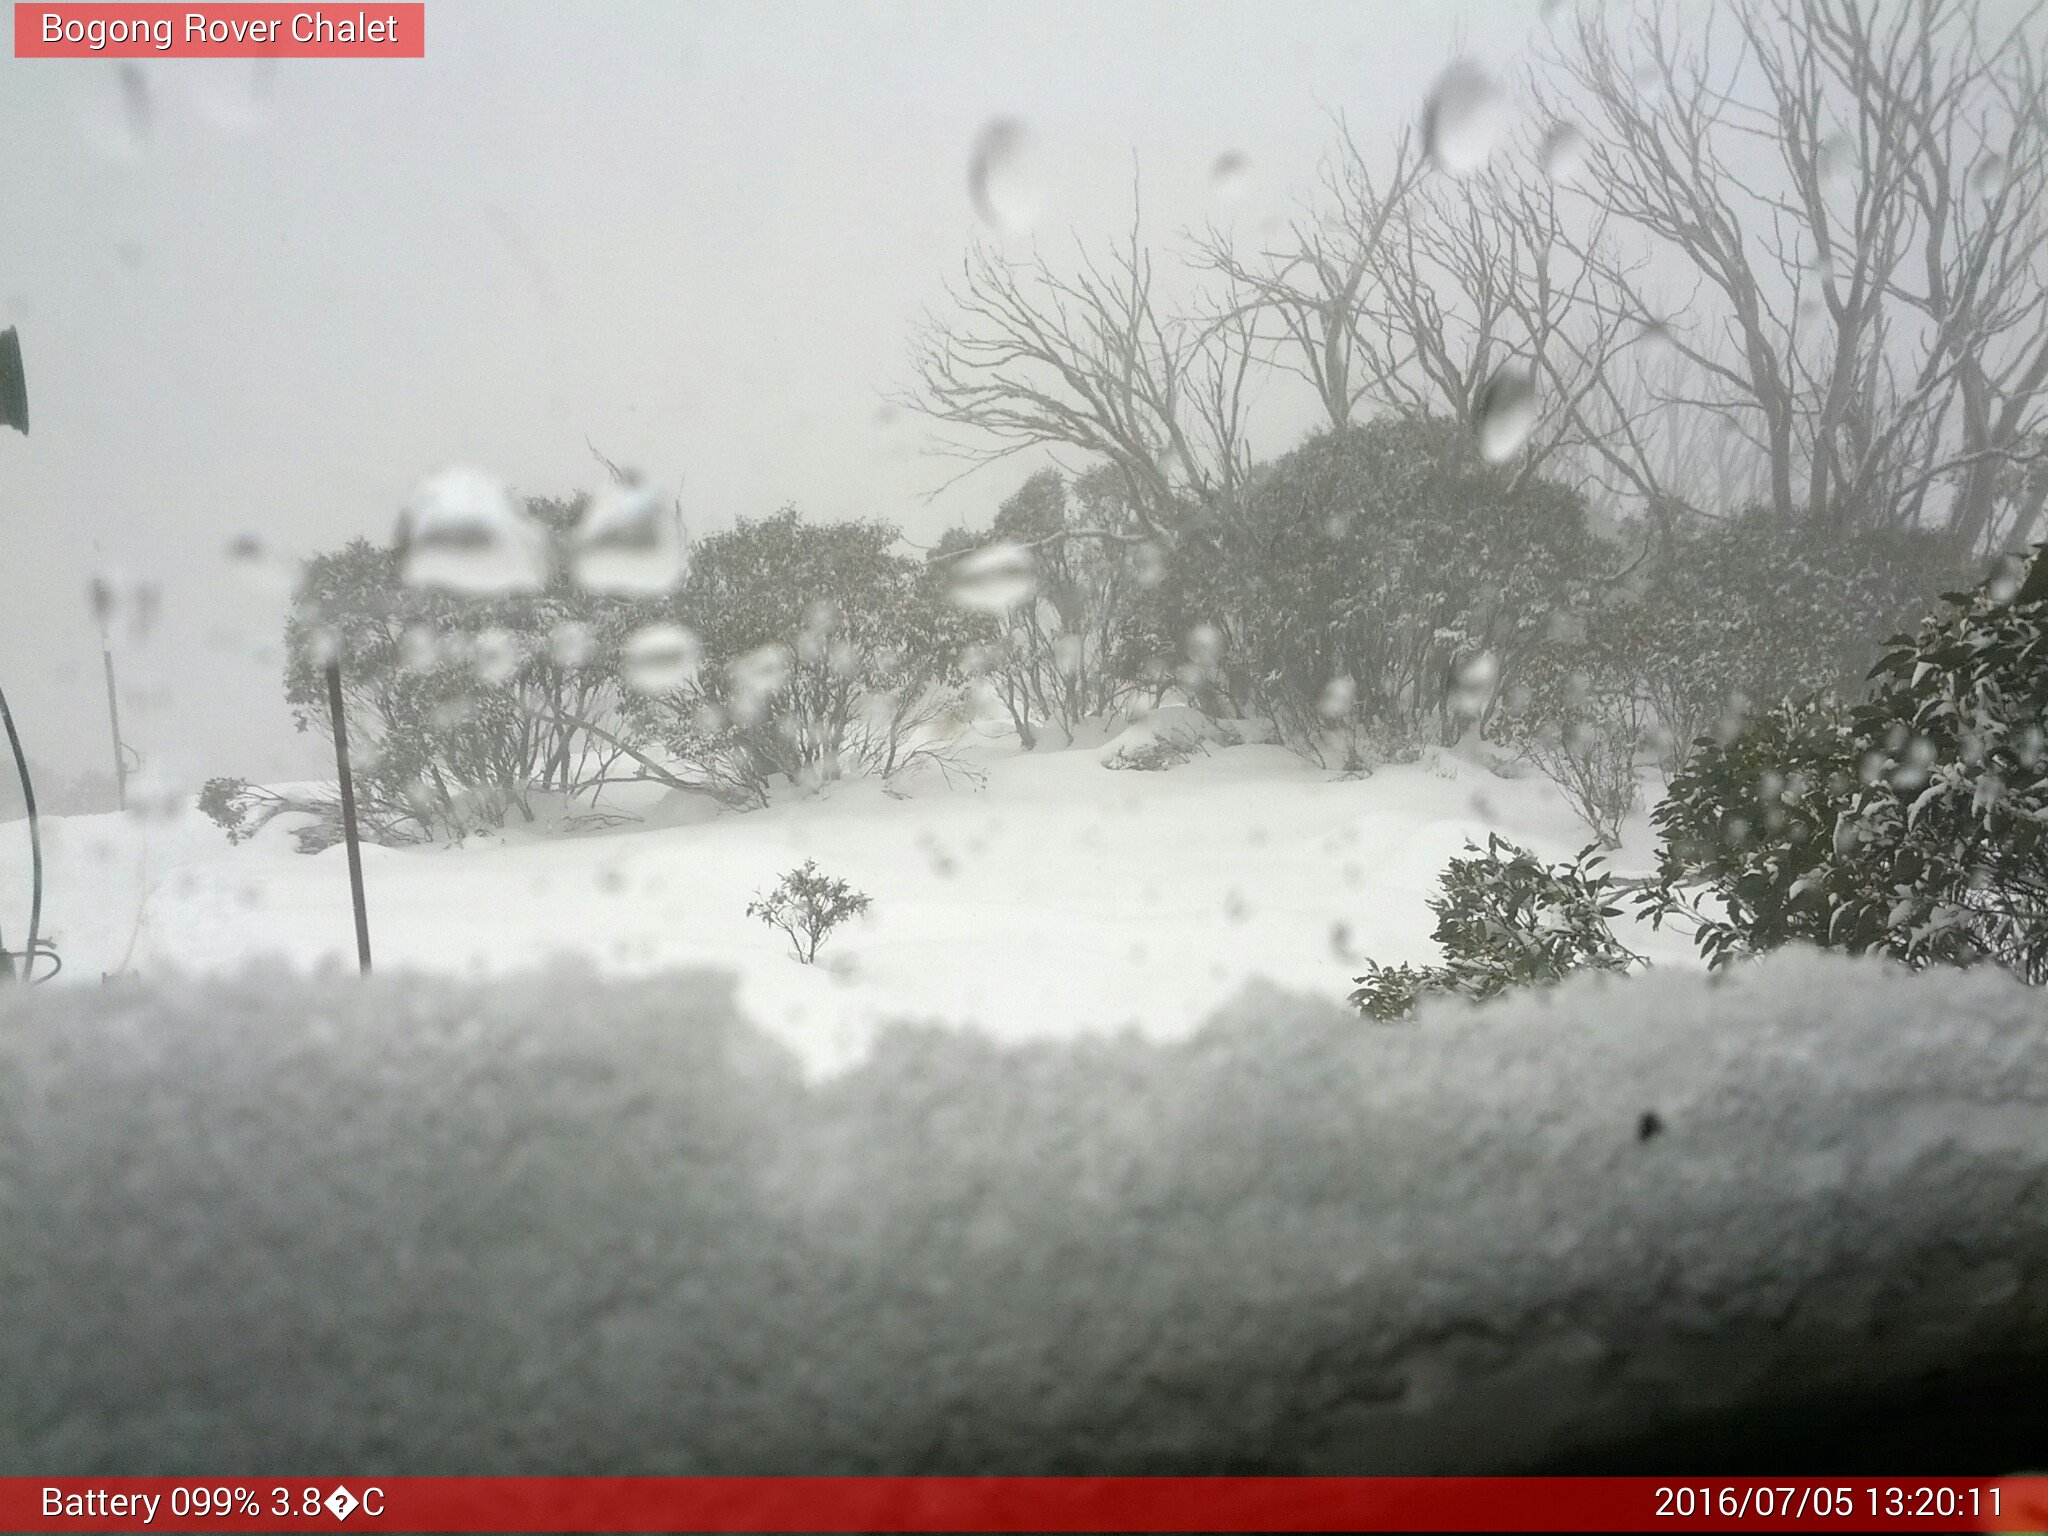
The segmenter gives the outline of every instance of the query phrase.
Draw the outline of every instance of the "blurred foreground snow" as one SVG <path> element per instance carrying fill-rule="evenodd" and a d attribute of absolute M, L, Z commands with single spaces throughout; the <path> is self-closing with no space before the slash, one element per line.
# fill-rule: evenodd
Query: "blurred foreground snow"
<path fill-rule="evenodd" d="M 1320 1003 L 1255 988 L 1191 1037 L 1160 1044 L 1128 1034 L 1004 1047 L 952 1028 L 894 1030 L 858 1068 L 821 1082 L 742 1015 L 725 980 L 683 973 L 607 983 L 581 965 L 475 984 L 419 977 L 315 982 L 252 970 L 230 978 L 0 992 L 0 1473 L 222 1473 L 298 1466 L 332 1473 L 1505 1471 L 1735 1414 L 1760 1423 L 1825 1399 L 2041 1353 L 2048 1314 L 2048 1015 L 2041 996 L 1996 973 L 1908 975 L 1880 964 L 1788 953 L 1736 975 L 1590 979 L 1476 1011 L 1439 1004 L 1412 1026 L 1370 1026 Z"/>

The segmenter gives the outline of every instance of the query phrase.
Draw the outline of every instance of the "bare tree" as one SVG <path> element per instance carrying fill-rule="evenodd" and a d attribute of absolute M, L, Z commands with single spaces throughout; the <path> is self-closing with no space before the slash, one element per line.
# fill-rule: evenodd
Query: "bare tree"
<path fill-rule="evenodd" d="M 1251 323 L 1246 336 L 1271 365 L 1311 386 L 1331 427 L 1343 427 L 1404 368 L 1412 355 L 1379 303 L 1380 253 L 1403 217 L 1407 199 L 1426 169 L 1405 133 L 1396 143 L 1391 174 L 1380 178 L 1340 118 L 1338 148 L 1322 165 L 1317 196 L 1274 238 L 1246 251 L 1231 233 L 1211 227 L 1195 249 L 1196 264 L 1221 276 L 1242 305 L 1236 313 Z"/>
<path fill-rule="evenodd" d="M 1629 387 L 1631 346 L 1638 331 L 1614 291 L 1609 269 L 1626 268 L 1602 241 L 1597 220 L 1573 242 L 1563 239 L 1557 188 L 1528 168 L 1537 146 L 1525 142 L 1486 175 L 1456 180 L 1433 170 L 1405 134 L 1395 143 L 1390 173 L 1381 175 L 1342 121 L 1313 204 L 1255 252 L 1242 253 L 1231 236 L 1210 230 L 1197 258 L 1247 296 L 1258 319 L 1257 336 L 1274 366 L 1312 387 L 1331 426 L 1344 426 L 1363 412 L 1472 419 L 1491 381 L 1504 372 L 1526 373 L 1538 389 L 1539 418 L 1508 472 L 1515 478 L 1544 471 L 1646 501 L 1659 493 L 1647 436 L 1658 402 Z"/>
<path fill-rule="evenodd" d="M 1587 220 L 1563 223 L 1559 232 L 1609 285 L 1621 317 L 1651 330 L 1690 366 L 1690 383 L 1657 385 L 1664 405 L 1711 416 L 1754 446 L 1767 471 L 1768 501 L 1782 517 L 1804 510 L 1830 526 L 1946 525 L 1966 548 L 1985 544 L 2014 465 L 2038 456 L 2048 361 L 2048 286 L 2043 280 L 2048 148 L 2041 97 L 2044 61 L 2034 5 L 1994 28 L 1971 1 L 1740 0 L 1725 9 L 1655 4 L 1624 20 L 1586 4 L 1536 75 L 1539 111 L 1564 122 L 1585 115 L 1591 158 L 1578 197 Z M 1651 258 L 1647 268 L 1627 269 L 1597 248 L 1593 232 L 1630 231 Z M 1652 279 L 1674 277 L 1694 290 L 1683 304 L 1666 306 Z"/>
<path fill-rule="evenodd" d="M 1113 468 L 1138 525 L 1130 531 L 1066 529 L 1053 538 L 1092 536 L 1109 542 L 1174 544 L 1202 514 L 1221 514 L 1234 505 L 1251 461 L 1244 434 L 1255 342 L 1248 310 L 1227 296 L 1200 312 L 1176 313 L 1156 286 L 1155 263 L 1135 215 L 1126 241 L 1104 260 L 1080 249 L 1072 272 L 1060 272 L 1038 255 L 1016 261 L 983 244 L 968 253 L 945 312 L 930 314 L 912 344 L 913 383 L 898 401 L 960 431 L 945 448 L 973 468 L 1037 447 L 1069 449 Z"/>

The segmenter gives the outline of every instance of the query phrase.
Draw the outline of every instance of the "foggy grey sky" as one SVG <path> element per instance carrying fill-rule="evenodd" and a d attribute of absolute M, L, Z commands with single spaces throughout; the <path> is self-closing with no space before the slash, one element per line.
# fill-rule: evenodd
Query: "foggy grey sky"
<path fill-rule="evenodd" d="M 1262 221 L 1308 190 L 1336 110 L 1368 144 L 1411 124 L 1431 81 L 1457 50 L 1506 71 L 1539 26 L 1536 3 L 1072 4 L 430 4 L 424 61 L 281 61 L 264 96 L 247 61 L 149 61 L 151 129 L 128 153 L 115 62 L 0 59 L 0 326 L 19 325 L 29 374 L 34 435 L 0 434 L 0 672 L 34 757 L 58 775 L 107 765 L 96 641 L 83 593 L 94 567 L 161 582 L 165 616 L 146 646 L 117 641 L 131 740 L 176 779 L 318 775 L 322 753 L 292 731 L 274 658 L 279 608 L 232 579 L 221 551 L 245 527 L 298 555 L 389 530 L 422 474 L 468 462 L 531 492 L 570 493 L 600 477 L 584 441 L 675 486 L 694 534 L 794 502 L 811 518 L 883 517 L 920 538 L 956 521 L 983 521 L 1030 466 L 1004 465 L 925 503 L 954 467 L 925 456 L 916 419 L 878 420 L 882 390 L 902 380 L 908 328 L 977 232 L 965 175 L 974 136 L 995 115 L 1020 116 L 1036 134 L 1046 202 L 1034 234 L 1049 252 L 1125 228 L 1135 155 L 1149 233 L 1163 238 L 1212 216 Z M 1252 157 L 1251 195 L 1219 208 L 1208 170 L 1226 149 Z M 1310 418 L 1269 409 L 1255 451 L 1287 448 Z"/>

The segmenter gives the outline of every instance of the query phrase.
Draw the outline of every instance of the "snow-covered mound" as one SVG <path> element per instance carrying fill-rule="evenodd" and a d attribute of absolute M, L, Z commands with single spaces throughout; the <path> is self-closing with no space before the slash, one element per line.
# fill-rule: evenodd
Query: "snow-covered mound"
<path fill-rule="evenodd" d="M 1411 1026 L 1370 1026 L 1316 1002 L 1255 990 L 1191 1037 L 1160 1044 L 1130 1034 L 1005 1047 L 954 1029 L 897 1030 L 852 1072 L 808 1083 L 791 1055 L 742 1018 L 724 982 L 687 973 L 608 983 L 580 967 L 482 983 L 400 977 L 321 983 L 267 975 L 0 993 L 0 1473 L 331 1472 L 1483 1471 L 1542 1465 L 1622 1439 L 2024 1353 L 2048 1322 L 2048 1015 L 2040 994 L 1995 973 L 1909 976 L 1877 964 L 1790 954 L 1719 982 L 1670 972 L 1578 983 L 1477 1011 L 1442 1003 Z"/>

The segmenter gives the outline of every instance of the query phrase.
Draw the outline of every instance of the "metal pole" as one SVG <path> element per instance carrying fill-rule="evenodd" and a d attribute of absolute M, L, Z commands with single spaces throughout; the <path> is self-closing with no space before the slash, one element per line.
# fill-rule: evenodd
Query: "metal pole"
<path fill-rule="evenodd" d="M 127 768 L 125 759 L 126 755 L 119 723 L 116 685 L 110 649 L 105 645 L 103 625 L 103 668 L 111 731 L 119 810 L 127 810 L 126 793 Z"/>
<path fill-rule="evenodd" d="M 31 899 L 27 941 L 22 954 L 21 980 L 33 980 L 40 944 L 39 932 L 42 900 L 43 863 L 38 814 L 30 772 L 14 721 L 4 694 L 0 691 L 0 725 L 4 728 L 22 788 L 31 848 Z M 0 977 L 12 979 L 13 973 L 11 961 L 4 948 L 0 948 Z"/>
<path fill-rule="evenodd" d="M 326 668 L 326 680 L 339 783 L 342 818 L 351 889 L 360 973 L 367 975 L 371 970 L 371 952 L 361 865 L 358 832 L 346 733 L 339 659 L 329 661 Z"/>

